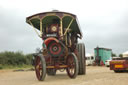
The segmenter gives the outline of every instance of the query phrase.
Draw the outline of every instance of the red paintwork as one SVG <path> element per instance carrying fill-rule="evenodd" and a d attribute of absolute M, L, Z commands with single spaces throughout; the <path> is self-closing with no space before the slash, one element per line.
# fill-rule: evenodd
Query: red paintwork
<path fill-rule="evenodd" d="M 55 55 L 59 54 L 61 51 L 62 50 L 60 44 L 56 43 L 52 43 L 50 47 L 50 52 Z M 52 50 L 54 45 L 56 45 L 58 47 L 58 51 L 56 52 L 55 52 Z"/>
<path fill-rule="evenodd" d="M 57 38 L 51 37 L 49 39 L 48 37 L 45 41 L 44 39 L 44 42 L 46 46 L 52 41 L 57 41 L 55 42 L 59 43 L 59 40 L 55 39 Z"/>
<path fill-rule="evenodd" d="M 113 60 L 111 61 L 110 62 L 110 70 L 128 70 L 128 60 Z M 120 66 L 122 67 L 116 67 L 116 65 Z"/>

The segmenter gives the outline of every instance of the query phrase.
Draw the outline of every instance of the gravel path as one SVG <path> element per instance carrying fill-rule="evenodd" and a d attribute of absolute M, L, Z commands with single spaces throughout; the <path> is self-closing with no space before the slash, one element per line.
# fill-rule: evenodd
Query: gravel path
<path fill-rule="evenodd" d="M 13 72 L 10 70 L 0 70 L 0 85 L 128 85 L 128 73 L 114 73 L 114 72 L 109 70 L 109 68 L 105 67 L 98 67 L 88 66 L 87 69 L 87 74 L 85 75 L 80 75 L 76 77 L 78 78 L 74 79 L 71 79 L 67 76 L 66 72 L 57 72 L 57 75 L 55 76 L 46 76 L 45 81 L 41 82 L 36 79 L 35 72 L 33 71 L 23 71 Z"/>

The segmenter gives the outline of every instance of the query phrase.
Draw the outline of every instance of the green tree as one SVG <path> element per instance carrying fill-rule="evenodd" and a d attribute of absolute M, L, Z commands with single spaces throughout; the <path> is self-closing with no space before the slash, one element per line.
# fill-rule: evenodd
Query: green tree
<path fill-rule="evenodd" d="M 26 65 L 31 65 L 32 58 L 32 54 L 28 54 L 24 55 L 23 52 L 14 52 L 6 51 L 4 52 L 0 52 L 0 64 L 1 66 L 6 65 L 18 66 L 21 65 L 19 66 Z"/>
<path fill-rule="evenodd" d="M 112 57 L 116 57 L 117 55 L 114 53 L 112 53 Z"/>
<path fill-rule="evenodd" d="M 119 54 L 119 57 L 123 57 L 123 55 L 121 54 Z"/>

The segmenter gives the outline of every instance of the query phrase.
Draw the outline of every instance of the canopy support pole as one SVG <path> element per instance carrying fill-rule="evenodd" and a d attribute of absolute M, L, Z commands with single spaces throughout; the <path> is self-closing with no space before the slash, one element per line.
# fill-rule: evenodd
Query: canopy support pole
<path fill-rule="evenodd" d="M 42 23 L 40 18 L 40 34 L 41 32 L 40 36 L 41 38 L 43 33 L 42 30 Z"/>
<path fill-rule="evenodd" d="M 63 28 L 62 24 L 63 26 L 62 19 L 60 19 L 60 30 L 61 28 L 60 33 L 61 39 L 63 39 L 62 35 L 63 37 Z"/>
<path fill-rule="evenodd" d="M 29 22 L 38 36 L 41 37 L 33 25 L 29 19 Z"/>
<path fill-rule="evenodd" d="M 72 19 L 67 28 L 64 34 L 65 36 L 67 32 L 69 29 L 69 28 L 71 25 L 74 19 Z"/>

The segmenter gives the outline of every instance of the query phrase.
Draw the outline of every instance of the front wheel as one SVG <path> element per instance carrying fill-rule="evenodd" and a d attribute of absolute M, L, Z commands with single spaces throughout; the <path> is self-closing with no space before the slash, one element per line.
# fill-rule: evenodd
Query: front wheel
<path fill-rule="evenodd" d="M 39 81 L 43 81 L 45 79 L 46 75 L 46 64 L 44 56 L 43 56 L 40 54 L 41 55 L 37 55 L 35 58 L 35 68 L 36 76 Z"/>
<path fill-rule="evenodd" d="M 70 78 L 76 78 L 76 77 L 78 74 L 78 67 L 79 69 L 78 65 L 78 61 L 76 55 L 73 53 L 72 53 L 68 55 L 67 58 L 67 65 L 68 67 L 66 69 L 67 73 Z"/>

